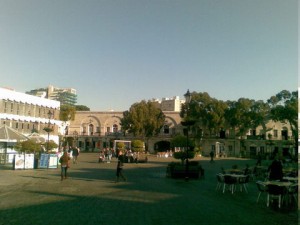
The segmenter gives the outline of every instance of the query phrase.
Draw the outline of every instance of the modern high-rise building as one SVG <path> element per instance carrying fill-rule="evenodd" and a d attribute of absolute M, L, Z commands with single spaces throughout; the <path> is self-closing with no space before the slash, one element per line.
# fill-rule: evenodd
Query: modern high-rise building
<path fill-rule="evenodd" d="M 73 106 L 77 104 L 77 98 L 76 89 L 72 88 L 61 88 L 55 87 L 52 85 L 50 85 L 46 88 L 42 88 L 36 89 L 26 92 L 26 94 L 42 97 L 47 98 L 53 100 L 59 101 L 61 104 L 62 105 L 71 105 Z"/>

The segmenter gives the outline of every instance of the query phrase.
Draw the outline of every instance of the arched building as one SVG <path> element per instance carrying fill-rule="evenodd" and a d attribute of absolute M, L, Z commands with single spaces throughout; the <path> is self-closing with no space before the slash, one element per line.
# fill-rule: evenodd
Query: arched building
<path fill-rule="evenodd" d="M 120 121 L 123 116 L 123 112 L 110 111 L 104 112 L 77 111 L 75 117 L 74 121 L 71 122 L 68 128 L 68 136 L 73 136 L 76 141 L 78 145 L 81 149 L 90 151 L 99 150 L 108 146 L 115 140 L 120 139 L 134 139 L 134 137 L 130 135 L 121 133 Z M 165 124 L 162 129 L 158 136 L 149 140 L 148 150 L 151 152 L 154 152 L 156 143 L 163 141 L 170 142 L 171 137 L 175 134 L 181 132 L 180 129 L 182 129 L 180 123 L 181 119 L 178 112 L 164 112 L 166 117 Z"/>
<path fill-rule="evenodd" d="M 236 138 L 232 131 L 227 130 L 217 137 L 211 137 L 203 136 L 199 143 L 203 155 L 209 155 L 210 150 L 213 150 L 220 155 L 236 157 L 255 157 L 259 153 L 270 153 L 276 151 L 280 151 L 284 153 L 292 152 L 293 147 L 292 134 L 290 127 L 287 123 L 275 122 L 271 121 L 267 124 L 268 132 L 263 136 L 261 135 L 262 131 L 262 127 L 251 130 L 242 138 Z M 97 111 L 93 112 L 89 111 L 77 111 L 74 121 L 70 121 L 68 136 L 73 137 L 76 143 L 82 150 L 91 151 L 98 151 L 106 147 L 111 146 L 114 140 L 122 139 L 127 140 L 137 139 L 139 138 L 121 132 L 120 120 L 123 116 L 123 112 L 109 111 Z M 148 143 L 148 150 L 151 154 L 157 151 L 164 151 L 170 149 L 170 142 L 173 136 L 177 134 L 183 134 L 183 127 L 181 124 L 181 119 L 179 112 L 169 111 L 164 111 L 165 117 L 165 123 L 158 135 L 149 139 Z"/>

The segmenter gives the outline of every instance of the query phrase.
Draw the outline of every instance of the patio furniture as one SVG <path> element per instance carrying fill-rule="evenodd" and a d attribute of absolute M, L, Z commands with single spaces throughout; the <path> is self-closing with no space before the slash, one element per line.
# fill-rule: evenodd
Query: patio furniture
<path fill-rule="evenodd" d="M 286 193 L 287 190 L 285 186 L 283 186 L 276 184 L 269 184 L 267 185 L 268 191 L 267 189 L 268 194 L 267 199 L 267 205 L 269 208 L 270 201 L 274 201 L 272 200 L 277 199 L 278 201 L 278 208 L 281 208 L 281 203 L 282 205 L 283 198 Z"/>
<path fill-rule="evenodd" d="M 225 174 L 224 177 L 223 194 L 225 191 L 226 187 L 227 187 L 233 195 L 235 187 L 235 186 L 237 182 L 237 179 L 231 175 L 227 174 Z"/>
<path fill-rule="evenodd" d="M 218 174 L 216 174 L 217 179 L 217 183 L 216 190 L 219 190 L 224 184 L 224 175 L 220 173 Z"/>
<path fill-rule="evenodd" d="M 266 184 L 264 183 L 266 182 L 261 181 L 257 181 L 256 184 L 259 191 L 259 193 L 257 199 L 257 204 L 259 201 L 259 199 L 262 193 L 267 193 L 268 189 Z"/>

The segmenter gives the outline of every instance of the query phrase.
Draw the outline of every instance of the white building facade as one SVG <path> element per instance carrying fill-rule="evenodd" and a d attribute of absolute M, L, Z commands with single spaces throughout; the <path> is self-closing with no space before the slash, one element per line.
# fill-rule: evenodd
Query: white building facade
<path fill-rule="evenodd" d="M 46 140 L 48 140 L 48 133 L 44 129 L 45 127 L 49 127 L 54 131 L 49 133 L 49 140 L 52 140 L 58 144 L 59 144 L 59 137 L 58 135 L 61 131 L 63 122 L 59 120 L 60 106 L 60 102 L 30 95 L 3 88 L 0 88 L 0 126 L 6 125 L 12 128 L 22 134 L 28 136 L 33 133 L 37 133 Z M 0 144 L 0 152 L 1 150 L 1 142 Z M 51 116 L 49 119 L 49 115 Z"/>

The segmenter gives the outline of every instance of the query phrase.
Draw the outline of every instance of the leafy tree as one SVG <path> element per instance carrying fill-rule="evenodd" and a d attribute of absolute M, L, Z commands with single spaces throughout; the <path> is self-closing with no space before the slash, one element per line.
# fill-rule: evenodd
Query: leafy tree
<path fill-rule="evenodd" d="M 225 111 L 224 115 L 226 120 L 227 126 L 235 131 L 236 136 L 242 136 L 246 134 L 250 129 L 254 129 L 260 125 L 263 127 L 263 132 L 264 133 L 260 134 L 264 136 L 268 130 L 266 127 L 267 122 L 271 119 L 269 115 L 270 109 L 267 103 L 266 103 L 261 100 L 257 101 L 245 98 L 241 98 L 237 101 L 228 101 L 227 103 L 228 107 Z"/>
<path fill-rule="evenodd" d="M 84 105 L 75 105 L 76 112 L 77 111 L 90 111 L 90 108 Z"/>
<path fill-rule="evenodd" d="M 298 91 L 292 92 L 286 91 L 288 90 L 284 90 L 273 96 L 267 101 L 269 104 L 271 109 L 270 114 L 271 119 L 275 121 L 288 122 L 290 125 L 295 143 L 295 155 L 297 155 L 298 149 Z"/>
<path fill-rule="evenodd" d="M 173 155 L 174 158 L 176 159 L 180 159 L 182 163 L 183 164 L 184 164 L 184 160 L 186 160 L 186 158 L 191 159 L 193 159 L 195 156 L 195 152 L 193 151 L 188 151 L 188 155 L 185 151 L 181 151 L 179 152 L 175 152 Z"/>
<path fill-rule="evenodd" d="M 177 135 L 171 139 L 171 147 L 175 148 L 176 147 L 185 148 L 188 146 L 193 148 L 193 142 L 189 139 L 187 142 L 187 137 L 186 137 L 182 135 Z M 190 159 L 194 158 L 195 154 L 196 153 L 192 150 L 189 150 L 188 153 L 185 151 L 175 152 L 173 155 L 174 158 L 176 159 L 180 159 L 182 162 L 183 165 L 185 159 L 188 157 L 188 159 Z"/>
<path fill-rule="evenodd" d="M 18 151 L 28 153 L 36 153 L 41 151 L 41 144 L 37 143 L 33 140 L 29 139 L 30 140 L 22 141 L 22 142 L 20 141 L 16 143 L 15 147 Z"/>
<path fill-rule="evenodd" d="M 58 145 L 52 140 L 50 140 L 48 144 L 48 151 L 51 151 L 58 147 Z M 46 147 L 47 149 L 47 141 L 45 144 L 45 148 L 47 151 Z"/>
<path fill-rule="evenodd" d="M 259 134 L 263 137 L 264 140 L 266 138 L 265 133 L 266 135 L 267 131 L 271 130 L 271 128 L 267 128 L 266 125 L 270 119 L 270 108 L 268 104 L 261 100 L 257 101 L 254 101 L 250 109 L 251 110 L 250 115 L 252 122 L 252 128 L 254 129 L 260 125 L 261 125 L 263 129 L 263 133 Z"/>
<path fill-rule="evenodd" d="M 149 102 L 143 101 L 133 104 L 128 111 L 123 112 L 123 117 L 121 121 L 122 130 L 125 134 L 126 132 L 131 133 L 135 136 L 140 136 L 147 144 L 149 138 L 158 134 L 163 126 L 165 121 L 165 116 L 160 109 L 156 107 L 155 103 L 148 101 Z"/>
<path fill-rule="evenodd" d="M 224 112 L 227 107 L 227 103 L 210 97 L 208 93 L 204 92 L 205 93 L 199 93 L 193 92 L 191 101 L 188 105 L 184 103 L 180 114 L 182 118 L 185 118 L 185 120 L 195 120 L 196 122 L 192 129 L 197 138 L 201 138 L 203 134 L 208 132 L 210 136 L 213 135 L 217 135 L 220 131 L 220 130 L 224 128 L 225 124 Z"/>
<path fill-rule="evenodd" d="M 226 121 L 230 128 L 232 128 L 235 132 L 236 130 L 236 136 L 242 136 L 246 134 L 249 130 L 251 128 L 253 128 L 253 115 L 251 111 L 251 108 L 253 105 L 254 100 L 252 100 L 245 98 L 241 98 L 237 101 L 227 101 L 228 107 L 225 111 L 225 114 L 224 114 Z"/>
<path fill-rule="evenodd" d="M 117 145 L 117 149 L 121 149 L 121 150 L 125 149 L 125 144 L 122 142 L 118 142 Z"/>
<path fill-rule="evenodd" d="M 60 112 L 60 120 L 64 121 L 73 120 L 74 120 L 76 111 L 76 108 L 74 106 L 68 105 L 61 105 Z"/>
<path fill-rule="evenodd" d="M 179 147 L 187 147 L 187 138 L 185 136 L 181 135 L 178 135 L 174 136 L 171 140 L 171 146 L 172 148 Z M 189 139 L 189 141 L 189 147 L 191 144 Z"/>
<path fill-rule="evenodd" d="M 141 140 L 134 140 L 131 142 L 132 150 L 135 152 L 140 152 L 144 151 L 144 142 Z"/>

